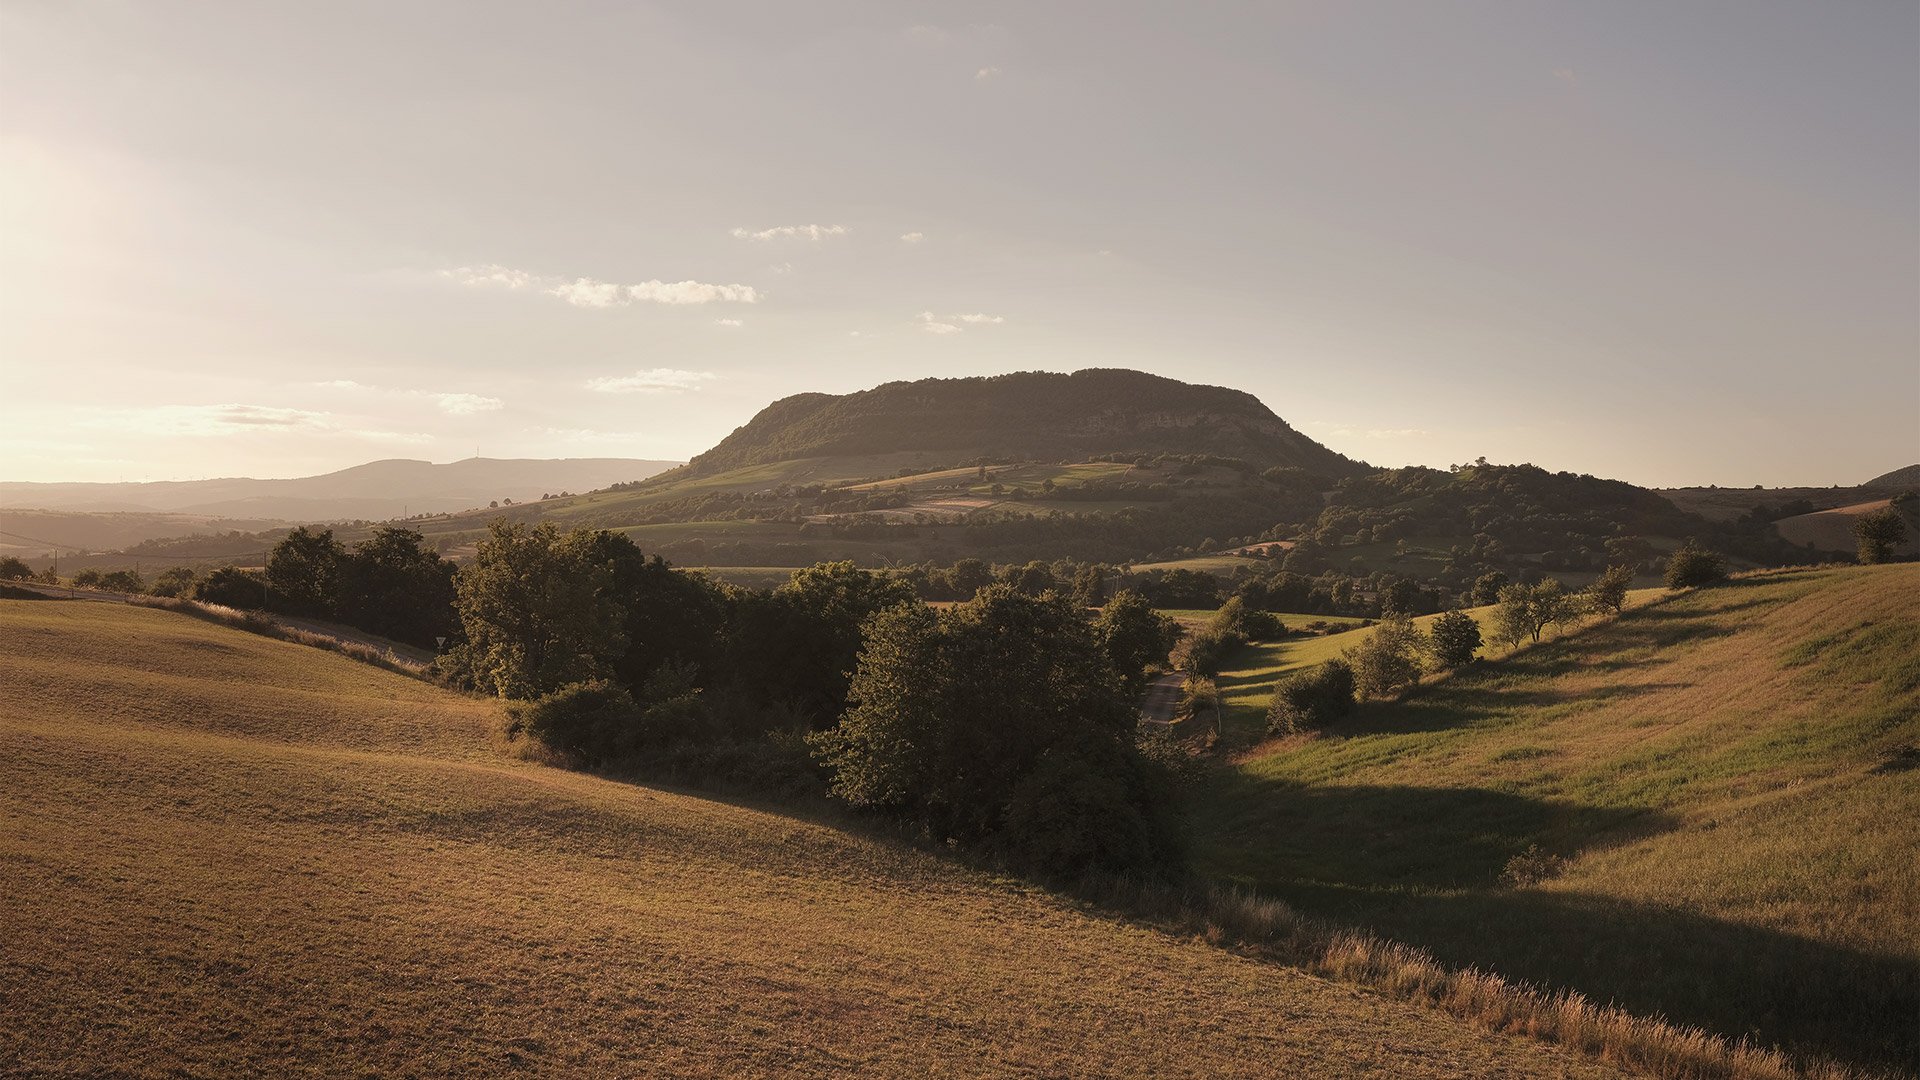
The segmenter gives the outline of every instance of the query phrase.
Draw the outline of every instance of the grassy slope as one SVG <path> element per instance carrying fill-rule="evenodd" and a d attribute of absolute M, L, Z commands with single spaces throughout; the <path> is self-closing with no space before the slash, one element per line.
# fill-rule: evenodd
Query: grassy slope
<path fill-rule="evenodd" d="M 1269 744 L 1216 775 L 1201 813 L 1203 863 L 1211 873 L 1256 885 L 1299 906 L 1433 948 L 1445 959 L 1587 992 L 1630 1008 L 1851 1058 L 1920 1066 L 1920 771 L 1920 565 L 1768 575 L 1678 597 L 1442 683 L 1402 703 L 1371 706 L 1323 737 Z M 1564 875 L 1532 888 L 1502 888 L 1497 880 L 1508 859 L 1532 844 L 1572 859 Z"/>
<path fill-rule="evenodd" d="M 235 1074 L 852 1075 L 1610 1075 L 1553 1047 L 1482 1032 L 1418 1007 L 1079 911 L 1051 897 L 901 848 L 764 812 L 497 758 L 486 738 L 494 708 L 326 654 L 157 611 L 102 605 L 0 602 L 0 952 L 0 1073 Z"/>
<path fill-rule="evenodd" d="M 1338 657 L 1372 632 L 1369 628 L 1322 636 L 1290 638 L 1248 646 L 1216 680 L 1226 712 L 1225 723 L 1228 731 L 1264 732 L 1266 712 L 1276 683 L 1285 674 Z M 1316 621 L 1353 624 L 1363 621 L 1336 616 L 1280 615 L 1286 626 L 1307 626 Z M 1491 639 L 1494 606 L 1465 609 L 1479 623 L 1484 638 Z M 1665 590 L 1647 589 L 1629 592 L 1628 605 L 1640 606 L 1663 594 Z M 1437 614 L 1414 619 L 1421 628 L 1430 627 Z M 1500 656 L 1505 650 L 1490 645 L 1482 651 L 1485 656 Z"/>

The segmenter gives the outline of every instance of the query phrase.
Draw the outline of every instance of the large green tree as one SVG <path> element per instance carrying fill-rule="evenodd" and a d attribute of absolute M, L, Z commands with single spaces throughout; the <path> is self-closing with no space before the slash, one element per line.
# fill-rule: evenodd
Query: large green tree
<path fill-rule="evenodd" d="M 900 606 L 919 606 L 918 598 L 905 579 L 863 570 L 845 561 L 821 564 L 795 571 L 789 581 L 767 595 L 742 598 L 738 606 L 732 665 L 743 683 L 760 698 L 794 707 L 810 718 L 815 727 L 829 727 L 846 707 L 849 680 L 859 661 L 864 624 L 878 613 Z"/>
<path fill-rule="evenodd" d="M 270 550 L 266 563 L 267 602 L 275 611 L 330 619 L 337 611 L 341 568 L 346 556 L 345 551 L 329 529 L 301 526 L 294 529 Z"/>
<path fill-rule="evenodd" d="M 610 591 L 613 574 L 606 562 L 595 558 L 595 534 L 583 529 L 562 535 L 549 522 L 530 528 L 523 524 L 495 521 L 478 545 L 474 561 L 457 576 L 457 604 L 466 640 L 461 655 L 477 686 L 503 697 L 528 699 L 552 692 L 569 683 L 590 681 L 610 674 L 625 648 L 621 609 Z"/>
<path fill-rule="evenodd" d="M 1178 623 L 1154 610 L 1142 595 L 1132 590 L 1122 590 L 1110 599 L 1093 622 L 1094 632 L 1130 695 L 1136 698 L 1144 693 L 1151 670 L 1165 664 L 1182 633 Z"/>
<path fill-rule="evenodd" d="M 336 613 L 341 620 L 362 629 L 423 647 L 435 646 L 436 639 L 451 636 L 457 625 L 453 563 L 442 559 L 416 531 L 398 526 L 381 526 L 340 563 Z"/>
<path fill-rule="evenodd" d="M 872 619 L 850 693 L 850 707 L 838 728 L 813 736 L 818 755 L 832 772 L 832 791 L 847 802 L 911 819 L 937 838 L 989 844 L 1019 862 L 1059 872 L 1089 867 L 1117 869 L 1165 863 L 1179 850 L 1164 813 L 1165 791 L 1134 745 L 1137 710 L 1085 617 L 1065 597 L 1032 597 L 998 584 L 963 606 L 937 611 L 909 604 L 890 608 Z"/>

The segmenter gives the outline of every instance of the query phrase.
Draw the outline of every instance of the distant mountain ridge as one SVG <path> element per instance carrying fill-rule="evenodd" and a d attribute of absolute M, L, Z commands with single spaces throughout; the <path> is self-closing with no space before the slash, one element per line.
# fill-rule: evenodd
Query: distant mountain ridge
<path fill-rule="evenodd" d="M 649 477 L 680 463 L 668 461 L 614 458 L 554 459 L 470 459 L 443 464 L 407 459 L 386 459 L 315 476 L 284 479 L 235 478 L 131 483 L 54 483 L 0 482 L 0 506 L 56 510 L 176 512 L 297 521 L 395 518 L 406 514 L 452 512 L 507 499 L 520 502 L 563 491 L 585 491 Z"/>
<path fill-rule="evenodd" d="M 1227 388 L 1199 385 L 1125 369 L 1087 369 L 1070 373 L 1026 372 L 990 377 L 936 378 L 888 383 L 850 394 L 803 393 L 775 401 L 713 448 L 690 461 L 687 473 L 696 475 L 801 458 L 919 452 L 943 456 L 958 465 L 974 458 L 1025 460 L 1080 460 L 1106 453 L 1178 453 L 1240 458 L 1260 467 L 1292 465 L 1337 477 L 1366 468 L 1294 430 L 1251 394 Z"/>

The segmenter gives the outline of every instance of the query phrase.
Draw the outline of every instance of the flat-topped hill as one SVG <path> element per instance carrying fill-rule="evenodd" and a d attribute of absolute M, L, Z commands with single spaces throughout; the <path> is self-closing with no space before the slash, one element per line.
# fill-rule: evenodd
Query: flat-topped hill
<path fill-rule="evenodd" d="M 1227 388 L 1197 385 L 1136 371 L 1087 368 L 1070 374 L 1027 372 L 999 376 L 894 382 L 851 394 L 804 393 L 776 401 L 712 449 L 692 459 L 688 470 L 702 474 L 791 459 L 915 452 L 940 454 L 956 466 L 977 459 L 1048 461 L 1077 461 L 1112 453 L 1179 453 L 1239 458 L 1260 467 L 1291 465 L 1337 477 L 1356 470 L 1356 463 L 1300 434 L 1252 395 Z"/>

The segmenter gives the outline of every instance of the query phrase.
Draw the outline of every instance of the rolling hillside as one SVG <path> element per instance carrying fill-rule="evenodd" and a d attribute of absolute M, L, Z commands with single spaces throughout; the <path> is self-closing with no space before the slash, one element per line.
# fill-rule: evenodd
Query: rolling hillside
<path fill-rule="evenodd" d="M 1198 814 L 1205 870 L 1282 898 L 1300 908 L 1433 949 L 1442 957 L 1715 1029 L 1858 1062 L 1920 1070 L 1920 702 L 1920 565 L 1770 573 L 1652 603 L 1563 639 L 1463 673 L 1398 703 L 1374 703 L 1319 737 L 1267 742 L 1214 774 Z M 1339 637 L 1309 643 L 1332 653 Z"/>
<path fill-rule="evenodd" d="M 1604 1077 L 1615 1070 L 1551 1046 L 1469 1027 L 1432 1010 L 1079 910 L 1044 893 L 802 820 L 501 758 L 488 740 L 497 707 L 316 651 L 157 611 L 100 604 L 0 601 L 0 926 L 0 1073 L 192 1075 L 1158 1076 Z"/>
<path fill-rule="evenodd" d="M 1877 499 L 1781 519 L 1773 524 L 1779 533 L 1791 543 L 1825 551 L 1853 552 L 1859 543 L 1854 530 L 1858 518 L 1892 506 L 1890 499 Z M 1896 555 L 1920 555 L 1920 507 L 1910 502 L 1902 515 L 1908 526 L 1908 539 L 1894 548 Z"/>

